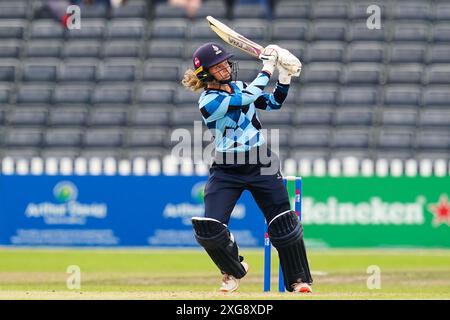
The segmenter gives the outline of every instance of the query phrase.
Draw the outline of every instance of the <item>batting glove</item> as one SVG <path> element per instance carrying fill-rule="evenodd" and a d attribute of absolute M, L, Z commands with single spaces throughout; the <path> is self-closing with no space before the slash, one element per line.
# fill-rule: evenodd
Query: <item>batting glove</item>
<path fill-rule="evenodd" d="M 265 71 L 272 75 L 274 71 L 277 64 L 278 58 L 278 51 L 279 47 L 275 45 L 268 45 L 262 52 L 259 57 L 263 62 L 263 66 L 262 71 Z"/>
<path fill-rule="evenodd" d="M 290 84 L 290 77 L 295 76 L 299 76 L 301 71 L 302 65 L 299 59 L 286 49 L 280 48 L 278 51 L 278 59 L 277 68 L 279 71 L 279 77 L 280 83 L 286 84 Z"/>

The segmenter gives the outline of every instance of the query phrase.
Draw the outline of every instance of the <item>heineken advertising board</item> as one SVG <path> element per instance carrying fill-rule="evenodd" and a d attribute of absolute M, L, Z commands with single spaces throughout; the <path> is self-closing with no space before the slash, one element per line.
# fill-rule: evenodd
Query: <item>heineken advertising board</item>
<path fill-rule="evenodd" d="M 309 177 L 303 180 L 302 197 L 302 219 L 305 231 L 305 236 L 310 246 L 329 247 L 450 247 L 450 205 L 448 196 L 450 195 L 450 177 L 440 178 L 433 177 L 427 178 L 417 177 L 353 178 Z M 289 188 L 290 194 L 294 195 L 294 186 L 290 183 Z"/>

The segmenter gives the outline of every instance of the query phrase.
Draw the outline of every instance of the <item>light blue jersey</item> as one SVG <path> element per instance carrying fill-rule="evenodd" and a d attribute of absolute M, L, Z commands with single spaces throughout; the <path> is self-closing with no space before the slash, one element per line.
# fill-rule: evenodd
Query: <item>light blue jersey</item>
<path fill-rule="evenodd" d="M 216 89 L 208 89 L 203 92 L 199 99 L 199 108 L 205 123 L 215 137 L 215 147 L 217 152 L 239 152 L 248 151 L 252 148 L 264 144 L 265 140 L 260 131 L 262 127 L 256 112 L 256 108 L 266 110 L 273 110 L 280 109 L 282 104 L 286 98 L 290 86 L 278 83 L 272 94 L 262 92 L 269 82 L 269 76 L 266 72 L 262 71 L 257 76 L 253 82 L 248 85 L 241 81 L 230 82 L 232 93 Z"/>

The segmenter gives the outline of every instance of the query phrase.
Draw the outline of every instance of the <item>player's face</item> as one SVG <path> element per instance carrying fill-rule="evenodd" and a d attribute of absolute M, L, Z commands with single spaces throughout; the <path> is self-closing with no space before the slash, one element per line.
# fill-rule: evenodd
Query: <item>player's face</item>
<path fill-rule="evenodd" d="M 231 67 L 227 59 L 209 68 L 209 72 L 213 75 L 216 80 L 226 80 L 230 78 L 231 76 Z"/>

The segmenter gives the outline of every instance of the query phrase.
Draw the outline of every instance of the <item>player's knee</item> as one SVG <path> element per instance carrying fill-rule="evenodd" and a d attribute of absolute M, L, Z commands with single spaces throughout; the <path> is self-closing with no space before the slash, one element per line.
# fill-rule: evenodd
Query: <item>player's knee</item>
<path fill-rule="evenodd" d="M 297 217 L 294 211 L 290 210 L 286 210 L 274 217 L 269 223 L 268 230 L 270 239 L 272 243 L 275 247 L 285 247 L 297 242 L 302 239 L 303 235 L 303 230 L 302 226 Z"/>

